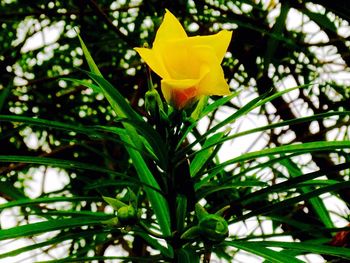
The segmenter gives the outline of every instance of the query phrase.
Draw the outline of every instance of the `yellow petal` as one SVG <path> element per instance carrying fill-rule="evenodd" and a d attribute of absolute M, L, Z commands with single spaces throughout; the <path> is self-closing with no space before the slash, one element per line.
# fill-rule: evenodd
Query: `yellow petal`
<path fill-rule="evenodd" d="M 229 94 L 229 87 L 224 77 L 224 73 L 220 64 L 220 62 L 217 57 L 214 49 L 210 47 L 206 46 L 194 46 L 192 53 L 196 56 L 198 61 L 200 61 L 201 67 L 201 76 L 200 81 L 198 85 L 198 95 L 225 95 Z"/>
<path fill-rule="evenodd" d="M 201 81 L 198 86 L 198 94 L 201 95 L 226 95 L 230 94 L 229 86 L 226 81 L 224 77 L 224 73 L 220 65 L 216 65 L 211 67 L 210 71 Z"/>
<path fill-rule="evenodd" d="M 218 33 L 214 35 L 206 36 L 200 36 L 190 37 L 186 40 L 184 41 L 187 41 L 189 45 L 199 45 L 208 46 L 212 47 L 215 51 L 215 53 L 220 64 L 223 59 L 231 40 L 232 35 L 232 31 L 223 30 Z"/>
<path fill-rule="evenodd" d="M 161 77 L 164 78 L 170 77 L 159 54 L 153 50 L 145 48 L 134 48 L 134 49 L 142 58 L 153 71 Z"/>
<path fill-rule="evenodd" d="M 191 50 L 189 46 L 184 44 L 183 42 L 179 42 L 175 40 L 171 41 L 165 41 L 159 44 L 157 51 L 162 55 L 162 60 L 166 69 L 169 74 L 170 78 L 175 79 L 195 79 L 199 78 L 199 67 L 198 60 L 193 58 Z"/>
<path fill-rule="evenodd" d="M 153 48 L 157 48 L 157 45 L 164 41 L 175 39 L 187 38 L 187 35 L 185 31 L 180 23 L 177 19 L 170 11 L 166 9 L 166 12 L 162 23 L 157 31 L 155 40 L 153 44 Z"/>

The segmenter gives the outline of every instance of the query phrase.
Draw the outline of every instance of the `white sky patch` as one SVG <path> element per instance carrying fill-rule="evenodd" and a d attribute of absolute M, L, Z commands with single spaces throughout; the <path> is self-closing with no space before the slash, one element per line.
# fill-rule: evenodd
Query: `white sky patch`
<path fill-rule="evenodd" d="M 42 47 L 56 42 L 59 38 L 63 30 L 64 24 L 66 24 L 62 21 L 61 21 L 49 27 L 45 27 L 41 30 L 29 38 L 28 39 L 23 47 L 22 46 L 21 52 L 23 53 L 27 52 L 31 50 L 35 50 Z"/>

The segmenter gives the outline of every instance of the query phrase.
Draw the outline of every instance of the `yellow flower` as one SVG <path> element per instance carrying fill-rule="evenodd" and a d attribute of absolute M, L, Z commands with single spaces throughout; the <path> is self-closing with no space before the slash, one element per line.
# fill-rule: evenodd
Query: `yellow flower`
<path fill-rule="evenodd" d="M 152 49 L 144 48 L 135 48 L 135 49 L 152 70 L 162 78 L 161 85 L 162 92 L 166 101 L 178 109 L 181 109 L 195 101 L 204 95 L 225 95 L 229 94 L 229 87 L 225 79 L 221 64 L 231 39 L 232 33 L 226 30 L 223 30 L 215 35 L 188 37 L 180 23 L 170 11 L 167 10 L 162 23 L 156 34 Z"/>

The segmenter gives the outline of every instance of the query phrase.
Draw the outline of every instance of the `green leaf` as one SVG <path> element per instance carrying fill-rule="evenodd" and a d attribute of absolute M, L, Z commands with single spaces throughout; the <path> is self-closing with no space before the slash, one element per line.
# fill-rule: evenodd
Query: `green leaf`
<path fill-rule="evenodd" d="M 84 217 L 65 219 L 58 219 L 35 223 L 24 225 L 19 226 L 7 229 L 0 230 L 0 240 L 3 240 L 15 238 L 25 237 L 52 231 L 77 227 L 83 226 L 87 226 L 102 225 L 101 220 L 108 219 L 109 215 L 108 217 L 103 217 L 99 219 L 93 218 Z"/>
<path fill-rule="evenodd" d="M 294 250 L 299 250 L 301 255 L 302 254 L 306 252 L 309 253 L 313 253 L 326 255 L 330 255 L 344 258 L 349 260 L 350 256 L 350 248 L 340 247 L 335 247 L 327 245 L 317 244 L 313 244 L 306 242 L 289 242 L 267 241 L 251 241 L 248 243 L 250 243 L 254 246 L 255 244 L 258 245 L 266 247 L 275 247 Z"/>
<path fill-rule="evenodd" d="M 313 84 L 303 85 L 294 87 L 281 91 L 268 96 L 268 93 L 261 95 L 255 98 L 231 115 L 210 129 L 201 136 L 199 137 L 193 142 L 187 146 L 182 149 L 178 151 L 178 156 L 182 156 L 186 153 L 198 143 L 205 140 L 210 134 L 215 132 L 226 125 L 234 122 L 238 118 L 243 116 L 254 109 L 263 105 L 270 101 L 283 95 L 291 91 L 302 88 L 312 85 Z M 181 145 L 179 142 L 178 147 Z M 226 138 L 232 138 L 231 136 Z"/>
<path fill-rule="evenodd" d="M 309 9 L 304 9 L 301 11 L 311 19 L 309 20 L 312 20 L 322 28 L 324 28 L 329 30 L 332 32 L 337 33 L 337 28 L 333 22 L 328 18 L 327 14 L 316 13 L 308 10 Z"/>
<path fill-rule="evenodd" d="M 238 89 L 237 91 L 231 93 L 231 94 L 218 99 L 212 103 L 208 104 L 203 110 L 201 113 L 200 118 L 202 118 L 207 115 L 216 110 L 220 107 L 231 101 L 231 100 L 239 95 L 242 91 L 242 89 Z"/>
<path fill-rule="evenodd" d="M 225 190 L 236 189 L 243 187 L 255 187 L 259 186 L 261 187 L 268 186 L 268 184 L 264 182 L 258 181 L 244 181 L 242 182 L 238 182 L 227 184 L 220 186 L 213 184 L 212 185 L 208 184 L 206 185 L 199 182 L 195 185 L 195 189 L 197 190 L 198 199 L 204 198 L 208 195 Z"/>
<path fill-rule="evenodd" d="M 38 261 L 35 263 L 60 263 L 75 262 L 73 263 L 82 262 L 97 262 L 95 261 L 103 262 L 110 261 L 114 262 L 115 261 L 120 262 L 120 260 L 122 260 L 121 262 L 130 262 L 128 261 L 137 262 L 157 262 L 160 258 L 160 257 L 156 255 L 154 256 L 143 257 L 123 256 L 107 256 L 77 257 L 61 259 L 57 259 L 46 261 Z"/>
<path fill-rule="evenodd" d="M 70 124 L 66 122 L 62 122 L 50 120 L 39 118 L 35 118 L 23 116 L 15 115 L 0 115 L 0 121 L 17 122 L 24 123 L 28 125 L 33 125 L 48 128 L 63 130 L 68 132 L 73 131 L 79 133 L 85 134 L 96 137 L 100 137 L 103 135 L 102 134 L 95 130 L 94 127 L 86 127 L 75 123 Z M 119 132 L 121 132 L 120 129 Z"/>
<path fill-rule="evenodd" d="M 123 178 L 126 184 L 130 180 L 130 184 L 134 184 L 142 186 L 146 188 L 149 188 L 155 191 L 161 192 L 159 188 L 155 188 L 153 185 L 142 182 L 136 178 L 108 169 L 101 167 L 85 163 L 69 160 L 64 160 L 55 158 L 51 158 L 31 156 L 7 155 L 0 155 L 0 162 L 26 163 L 31 164 L 38 164 L 47 165 L 53 167 L 59 167 L 69 169 L 76 169 L 87 170 L 104 173 L 112 174 L 119 178 Z"/>
<path fill-rule="evenodd" d="M 208 145 L 215 145 L 215 142 L 223 137 L 226 133 L 224 132 L 220 132 L 218 133 L 213 135 L 207 139 L 203 145 L 203 147 L 206 147 L 205 151 L 198 152 L 195 156 L 190 165 L 190 171 L 191 177 L 195 177 L 196 175 L 203 167 L 208 161 L 208 160 L 212 160 L 212 155 L 214 146 L 210 147 L 207 147 Z"/>
<path fill-rule="evenodd" d="M 274 263 L 298 263 L 302 262 L 303 263 L 303 261 L 289 255 L 290 254 L 285 253 L 282 251 L 278 252 L 271 249 L 269 249 L 265 247 L 259 242 L 252 242 L 232 241 L 227 241 L 222 244 L 229 246 L 232 246 L 246 251 L 262 257 L 265 259 Z"/>
<path fill-rule="evenodd" d="M 160 251 L 162 255 L 172 258 L 174 257 L 174 253 L 172 247 L 167 247 L 167 248 L 160 244 L 156 239 L 141 231 L 135 231 L 135 235 L 137 235 L 144 239 L 149 245 L 155 249 Z"/>
<path fill-rule="evenodd" d="M 313 85 L 313 83 L 309 83 L 309 84 L 302 85 L 290 88 L 277 92 L 275 92 L 271 95 L 265 98 L 263 98 L 257 103 L 253 109 L 254 109 L 263 105 L 264 105 L 269 102 L 275 99 L 276 98 L 281 97 L 281 96 L 290 92 L 297 89 L 301 89 Z"/>
<path fill-rule="evenodd" d="M 318 141 L 314 142 L 304 143 L 289 145 L 285 145 L 273 148 L 270 148 L 248 153 L 242 155 L 222 163 L 217 165 L 216 167 L 209 170 L 208 172 L 219 171 L 223 169 L 228 165 L 249 160 L 256 158 L 267 156 L 270 156 L 278 154 L 297 153 L 301 154 L 306 153 L 321 151 L 334 151 L 338 149 L 345 149 L 350 148 L 350 141 Z"/>
<path fill-rule="evenodd" d="M 177 262 L 180 263 L 198 263 L 200 262 L 200 258 L 199 256 L 194 249 L 189 248 L 191 247 L 186 247 L 184 248 L 180 248 L 178 252 L 177 253 L 178 259 L 177 257 Z"/>
<path fill-rule="evenodd" d="M 297 188 L 299 183 L 311 180 L 315 178 L 320 177 L 325 175 L 329 175 L 333 173 L 337 173 L 346 169 L 350 168 L 350 163 L 346 162 L 348 163 L 338 164 L 340 165 L 335 165 L 330 169 L 322 169 L 318 171 L 305 174 L 302 176 L 296 177 L 280 183 L 267 187 L 249 194 L 239 199 L 231 201 L 231 206 L 234 206 L 240 204 L 244 206 L 249 204 L 255 201 L 255 200 L 259 200 L 264 198 L 268 195 L 272 193 L 276 193 L 285 191 L 293 188 Z M 267 167 L 271 166 L 271 161 L 267 163 Z M 278 162 L 282 158 L 277 158 Z"/>
<path fill-rule="evenodd" d="M 197 226 L 193 226 L 189 228 L 181 235 L 181 239 L 185 239 L 192 240 L 198 239 L 200 235 L 200 230 L 199 226 L 195 225 Z"/>
<path fill-rule="evenodd" d="M 124 206 L 126 206 L 128 205 L 119 200 L 115 198 L 113 198 L 102 196 L 103 200 L 109 204 L 113 209 L 117 211 L 120 208 Z"/>
<path fill-rule="evenodd" d="M 121 118 L 125 118 L 133 120 L 143 120 L 131 107 L 120 93 L 106 80 L 102 76 L 85 45 L 81 38 L 79 37 L 83 50 L 86 59 L 92 72 L 93 73 L 87 73 L 99 86 L 101 90 L 118 116 Z M 145 190 L 163 233 L 163 235 L 167 236 L 171 234 L 170 227 L 170 218 L 168 205 L 166 199 L 156 191 L 146 188 Z M 140 153 L 129 147 L 126 148 L 132 160 L 141 182 L 148 184 L 160 190 L 159 184 L 157 182 L 150 171 L 146 163 Z M 129 135 L 122 135 L 121 139 L 129 145 L 135 145 L 136 148 L 141 148 L 142 143 L 136 130 L 133 126 L 125 122 L 123 125 Z"/>
<path fill-rule="evenodd" d="M 183 230 L 185 226 L 186 215 L 187 211 L 187 197 L 186 197 L 183 195 L 178 195 L 176 198 L 176 219 L 177 231 L 181 233 Z"/>
<path fill-rule="evenodd" d="M 285 209 L 291 205 L 297 204 L 298 203 L 302 201 L 308 200 L 311 198 L 313 198 L 325 193 L 331 192 L 350 187 L 350 182 L 341 182 L 336 184 L 320 188 L 308 193 L 300 194 L 299 196 L 291 198 L 262 207 L 258 208 L 253 211 L 241 216 L 239 216 L 230 223 L 234 222 L 241 221 L 254 216 L 269 213 L 276 210 Z"/>
<path fill-rule="evenodd" d="M 286 21 L 288 13 L 290 9 L 289 3 L 286 1 L 281 3 L 280 15 L 278 17 L 272 29 L 272 33 L 275 37 L 275 35 L 279 35 L 281 40 L 282 38 L 283 40 L 283 32 L 285 28 Z M 264 70 L 267 71 L 269 67 L 268 67 L 271 62 L 272 58 L 273 58 L 276 51 L 280 40 L 274 37 L 270 36 L 267 42 L 267 45 L 264 58 Z"/>
<path fill-rule="evenodd" d="M 253 99 L 244 106 L 231 115 L 229 116 L 224 120 L 219 123 L 203 134 L 203 135 L 187 146 L 179 151 L 178 156 L 182 156 L 194 146 L 198 143 L 205 140 L 208 136 L 208 135 L 213 133 L 217 131 L 217 130 L 234 121 L 238 118 L 242 116 L 252 110 L 257 104 L 260 101 L 265 97 L 266 97 L 266 94 Z"/>
<path fill-rule="evenodd" d="M 99 69 L 95 63 L 93 59 L 84 42 L 78 33 L 77 35 L 79 39 L 80 44 L 83 50 L 84 55 L 88 63 L 88 65 L 91 71 L 92 72 L 97 75 L 102 75 Z"/>
<path fill-rule="evenodd" d="M 216 145 L 219 145 L 224 143 L 224 142 L 232 140 L 236 138 L 255 133 L 260 132 L 267 131 L 271 130 L 275 128 L 289 126 L 301 123 L 308 122 L 319 119 L 324 119 L 328 117 L 335 116 L 346 116 L 350 115 L 350 111 L 332 111 L 324 113 L 323 113 L 312 115 L 313 116 L 302 117 L 295 119 L 283 121 L 280 122 L 267 125 L 241 132 L 235 133 L 229 136 L 226 136 L 223 138 L 213 142 L 212 144 L 208 144 L 195 152 L 196 153 L 190 154 L 187 156 L 190 157 L 194 154 L 198 154 L 203 151 Z"/>
<path fill-rule="evenodd" d="M 145 190 L 156 216 L 161 229 L 164 236 L 171 236 L 170 223 L 170 219 L 169 208 L 166 200 L 164 196 L 157 192 L 152 189 L 146 188 Z M 152 185 L 155 189 L 160 189 L 160 188 L 157 182 L 150 171 L 140 153 L 130 148 L 126 148 L 132 160 L 136 170 L 139 176 L 140 181 L 146 184 Z M 128 143 L 132 143 L 132 139 L 128 136 L 124 136 L 123 140 Z"/>
<path fill-rule="evenodd" d="M 71 202 L 92 201 L 101 201 L 101 198 L 95 197 L 77 197 L 79 196 L 71 197 L 66 197 L 62 196 L 60 197 L 47 197 L 31 199 L 21 199 L 5 203 L 0 205 L 0 210 L 17 206 L 28 206 L 35 205 L 43 203 L 64 202 Z"/>
<path fill-rule="evenodd" d="M 0 193 L 9 197 L 13 199 L 19 199 L 26 198 L 26 197 L 23 192 L 18 189 L 15 187 L 14 187 L 12 183 L 5 181 L 0 181 Z M 1 206 L 0 204 L 0 208 L 1 210 Z"/>
<path fill-rule="evenodd" d="M 119 119 L 119 121 L 131 124 L 146 140 L 146 141 L 151 147 L 153 151 L 152 152 L 155 156 L 158 161 L 159 159 L 159 166 L 161 166 L 165 171 L 166 167 L 168 158 L 168 153 L 166 149 L 164 141 L 162 140 L 160 135 L 151 127 L 145 122 L 143 121 L 128 119 Z M 115 127 L 103 127 L 106 128 L 112 129 Z"/>
<path fill-rule="evenodd" d="M 12 257 L 28 251 L 32 251 L 36 249 L 41 248 L 46 246 L 60 243 L 67 240 L 71 240 L 75 239 L 78 240 L 81 238 L 93 236 L 97 234 L 97 233 L 101 233 L 101 230 L 92 230 L 94 231 L 88 230 L 90 231 L 81 231 L 77 233 L 71 233 L 59 234 L 56 236 L 46 241 L 36 243 L 31 245 L 18 248 L 15 249 L 11 251 L 1 254 L 0 253 L 0 258 Z M 107 233 L 111 231 L 109 229 Z"/>
<path fill-rule="evenodd" d="M 324 204 L 322 199 L 318 197 L 310 198 L 309 202 L 313 208 L 314 210 L 318 215 L 320 219 L 327 228 L 332 228 L 335 226 L 334 225 L 330 217 L 329 213 Z M 285 159 L 280 162 L 284 167 L 286 167 L 291 177 L 302 176 L 303 174 L 299 167 L 289 159 Z M 313 189 L 309 187 L 301 187 L 301 192 L 306 193 L 311 192 Z"/>

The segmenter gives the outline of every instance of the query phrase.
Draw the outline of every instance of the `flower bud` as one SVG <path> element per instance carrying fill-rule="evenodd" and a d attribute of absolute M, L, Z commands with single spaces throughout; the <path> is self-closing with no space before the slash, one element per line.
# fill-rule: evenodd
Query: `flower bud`
<path fill-rule="evenodd" d="M 152 89 L 148 91 L 147 91 L 145 95 L 145 105 L 146 109 L 151 115 L 155 115 L 159 110 L 160 108 L 161 110 L 163 109 L 163 105 L 159 94 L 156 89 Z"/>
<path fill-rule="evenodd" d="M 208 214 L 200 220 L 199 225 L 200 230 L 202 237 L 210 241 L 215 242 L 220 242 L 224 240 L 228 235 L 229 231 L 228 230 L 228 225 L 225 219 L 222 217 L 218 215 L 214 214 Z"/>
<path fill-rule="evenodd" d="M 135 209 L 135 208 L 130 205 L 128 205 L 126 206 L 120 207 L 117 211 L 117 216 L 121 224 L 126 225 L 131 225 L 136 223 L 138 219 L 136 210 Z"/>

